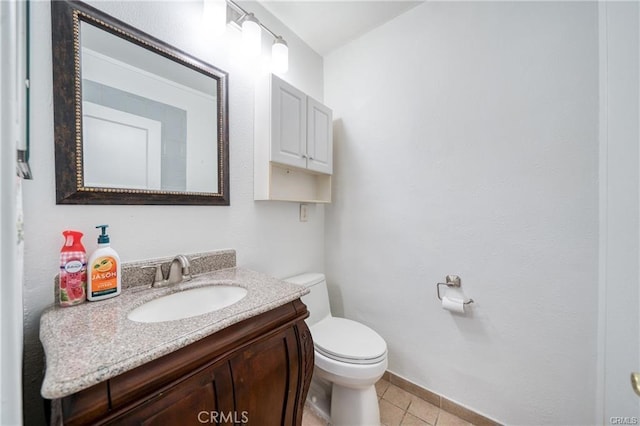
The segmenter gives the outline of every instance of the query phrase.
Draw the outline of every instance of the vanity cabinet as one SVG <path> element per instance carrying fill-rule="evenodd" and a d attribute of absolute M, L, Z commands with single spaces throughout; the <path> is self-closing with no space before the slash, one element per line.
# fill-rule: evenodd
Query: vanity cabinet
<path fill-rule="evenodd" d="M 256 200 L 276 200 L 314 202 L 331 202 L 331 183 L 333 149 L 332 110 L 271 73 L 256 84 L 254 152 L 255 184 L 254 191 Z"/>
<path fill-rule="evenodd" d="M 267 312 L 235 324 L 183 348 L 90 388 L 52 402 L 60 407 L 61 423 L 69 425 L 97 425 L 102 424 L 125 425 L 193 425 L 210 424 L 301 425 L 303 408 L 313 369 L 313 341 L 304 320 L 309 314 L 300 299 Z"/>

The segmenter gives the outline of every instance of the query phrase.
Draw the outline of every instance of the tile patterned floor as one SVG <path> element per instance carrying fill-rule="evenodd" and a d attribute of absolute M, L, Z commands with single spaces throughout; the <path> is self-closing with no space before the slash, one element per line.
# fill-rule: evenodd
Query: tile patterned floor
<path fill-rule="evenodd" d="M 390 384 L 387 380 L 382 379 L 376 383 L 376 391 L 379 399 L 381 420 L 382 426 L 423 426 L 427 425 L 432 426 L 473 426 L 472 424 L 408 392 L 394 385 Z M 325 422 L 309 409 L 305 409 L 302 422 L 302 426 L 328 426 Z"/>

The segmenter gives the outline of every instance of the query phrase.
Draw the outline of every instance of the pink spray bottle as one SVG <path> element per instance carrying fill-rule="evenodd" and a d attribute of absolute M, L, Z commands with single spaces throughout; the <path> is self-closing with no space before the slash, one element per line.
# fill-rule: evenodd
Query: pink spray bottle
<path fill-rule="evenodd" d="M 86 301 L 87 273 L 86 268 L 86 251 L 81 241 L 83 235 L 80 231 L 66 230 L 62 233 L 66 240 L 60 252 L 59 296 L 59 302 L 60 306 L 70 306 L 79 304 Z"/>

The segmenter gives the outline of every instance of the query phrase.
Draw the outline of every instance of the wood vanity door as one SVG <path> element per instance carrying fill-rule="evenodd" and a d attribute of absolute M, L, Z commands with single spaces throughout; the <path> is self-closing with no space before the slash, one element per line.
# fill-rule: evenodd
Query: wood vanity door
<path fill-rule="evenodd" d="M 200 372 L 193 375 L 154 394 L 145 403 L 108 422 L 114 425 L 143 425 L 147 426 L 192 425 L 214 424 L 219 425 L 232 425 L 241 422 L 240 413 L 234 413 L 233 394 L 229 364 L 225 362 L 207 368 Z"/>
<path fill-rule="evenodd" d="M 300 424 L 302 412 L 298 413 L 296 405 L 298 394 L 303 386 L 303 379 L 300 374 L 299 360 L 300 352 L 294 328 L 289 328 L 278 333 L 266 340 L 252 345 L 230 360 L 235 392 L 236 411 L 245 412 L 249 425 L 275 426 Z"/>

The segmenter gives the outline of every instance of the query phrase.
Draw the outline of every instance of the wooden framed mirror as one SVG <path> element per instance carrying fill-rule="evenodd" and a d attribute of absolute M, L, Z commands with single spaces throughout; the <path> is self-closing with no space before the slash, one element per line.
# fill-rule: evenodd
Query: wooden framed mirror
<path fill-rule="evenodd" d="M 53 86 L 56 184 L 56 204 L 160 204 L 229 205 L 228 77 L 227 73 L 98 10 L 79 1 L 52 1 Z"/>

